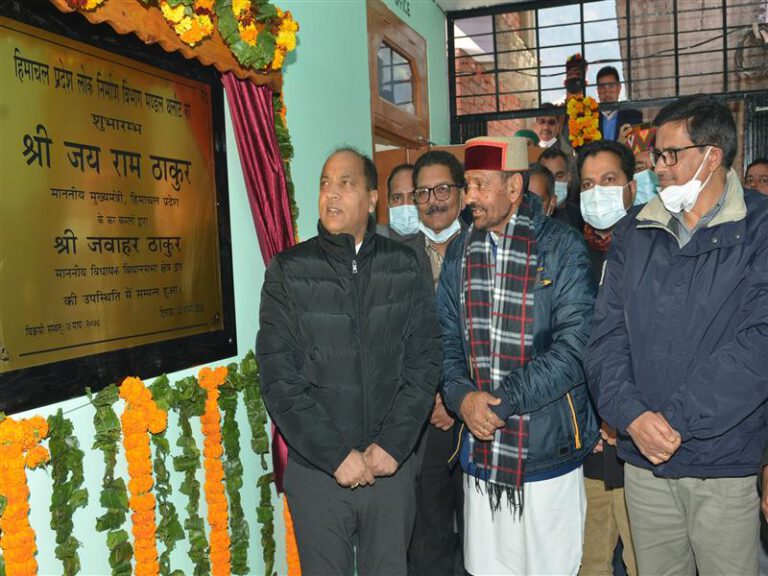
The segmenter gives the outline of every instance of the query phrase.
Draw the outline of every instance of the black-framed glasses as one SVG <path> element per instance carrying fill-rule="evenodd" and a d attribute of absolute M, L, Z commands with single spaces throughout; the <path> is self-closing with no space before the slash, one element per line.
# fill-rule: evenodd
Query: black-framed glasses
<path fill-rule="evenodd" d="M 670 167 L 676 165 L 678 161 L 678 154 L 683 151 L 694 148 L 701 148 L 711 146 L 711 144 L 703 144 L 699 145 L 693 145 L 677 148 L 668 148 L 661 150 L 654 149 L 650 151 L 650 159 L 651 163 L 655 168 L 659 160 L 663 160 L 666 166 Z"/>
<path fill-rule="evenodd" d="M 429 200 L 431 194 L 434 194 L 436 200 L 441 201 L 447 200 L 449 198 L 452 188 L 462 189 L 464 186 L 453 184 L 440 184 L 433 187 L 422 187 L 416 188 L 413 192 L 413 199 L 416 204 L 426 204 Z"/>

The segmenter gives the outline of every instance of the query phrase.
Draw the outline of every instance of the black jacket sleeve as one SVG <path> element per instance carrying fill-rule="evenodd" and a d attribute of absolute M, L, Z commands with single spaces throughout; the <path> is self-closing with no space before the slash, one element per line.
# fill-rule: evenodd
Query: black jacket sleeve
<path fill-rule="evenodd" d="M 332 475 L 352 449 L 326 410 L 315 401 L 310 392 L 310 383 L 302 376 L 305 348 L 298 340 L 298 320 L 294 305 L 286 290 L 285 279 L 278 255 L 273 259 L 266 272 L 261 294 L 260 313 L 260 324 L 256 346 L 259 363 L 262 394 L 270 415 L 289 445 L 309 462 Z"/>

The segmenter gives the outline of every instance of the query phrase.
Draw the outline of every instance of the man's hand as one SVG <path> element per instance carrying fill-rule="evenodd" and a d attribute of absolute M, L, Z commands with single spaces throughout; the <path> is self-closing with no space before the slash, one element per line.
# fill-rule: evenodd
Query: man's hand
<path fill-rule="evenodd" d="M 669 460 L 679 447 L 681 442 L 681 438 L 678 432 L 674 430 L 660 413 L 646 411 L 639 416 L 628 426 L 627 431 L 641 452 L 652 464 L 657 465 Z"/>
<path fill-rule="evenodd" d="M 367 447 L 364 453 L 365 461 L 374 476 L 390 476 L 396 472 L 398 467 L 397 461 L 387 452 L 377 444 L 374 443 Z"/>
<path fill-rule="evenodd" d="M 454 423 L 454 418 L 449 415 L 443 403 L 441 395 L 437 393 L 434 407 L 431 415 L 430 422 L 431 424 L 444 431 L 450 430 Z"/>
<path fill-rule="evenodd" d="M 478 440 L 487 441 L 492 440 L 496 429 L 504 427 L 505 423 L 491 410 L 490 406 L 495 406 L 501 404 L 501 399 L 497 398 L 489 393 L 477 391 L 468 393 L 465 397 L 460 407 L 460 416 L 470 431 Z"/>
<path fill-rule="evenodd" d="M 600 432 L 602 440 L 606 442 L 608 445 L 616 447 L 617 443 L 617 432 L 616 428 L 611 427 L 608 423 L 602 420 L 601 425 Z"/>
<path fill-rule="evenodd" d="M 334 476 L 338 484 L 343 487 L 348 487 L 355 488 L 375 483 L 374 475 L 370 469 L 363 454 L 359 451 L 353 449 L 334 472 Z"/>
<path fill-rule="evenodd" d="M 762 469 L 762 494 L 761 505 L 763 513 L 768 521 L 768 466 L 764 466 Z"/>
<path fill-rule="evenodd" d="M 621 126 L 618 131 L 618 136 L 617 140 L 621 143 L 625 144 L 626 142 L 627 136 L 630 131 L 632 126 L 628 123 Z"/>
<path fill-rule="evenodd" d="M 600 439 L 596 445 L 593 450 L 593 454 L 603 453 L 604 449 L 604 443 L 603 439 Z"/>

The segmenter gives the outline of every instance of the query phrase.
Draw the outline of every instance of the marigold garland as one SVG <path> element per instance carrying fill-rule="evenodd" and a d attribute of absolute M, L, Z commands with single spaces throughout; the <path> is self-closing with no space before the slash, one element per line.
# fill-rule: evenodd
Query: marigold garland
<path fill-rule="evenodd" d="M 0 546 L 7 576 L 35 575 L 37 571 L 35 534 L 29 522 L 29 491 L 25 468 L 35 468 L 49 461 L 50 455 L 47 448 L 38 444 L 48 435 L 48 423 L 43 417 L 37 416 L 28 419 L 18 420 L 8 417 L 0 418 L 0 496 L 5 500 L 0 521 Z"/>
<path fill-rule="evenodd" d="M 302 576 L 300 561 L 292 517 L 290 511 L 287 497 L 283 496 L 283 513 L 285 528 L 286 551 L 288 576 Z"/>
<path fill-rule="evenodd" d="M 166 20 L 182 41 L 192 47 L 212 35 L 214 29 L 212 17 L 214 0 L 183 0 L 174 6 L 167 0 L 159 0 L 158 4 Z"/>
<path fill-rule="evenodd" d="M 157 5 L 168 24 L 183 42 L 193 47 L 212 36 L 216 24 L 222 37 L 240 64 L 246 68 L 278 70 L 282 68 L 286 54 L 296 48 L 296 36 L 299 26 L 289 11 L 283 11 L 264 0 L 136 0 L 148 5 Z M 67 0 L 68 5 L 73 9 L 92 12 L 107 0 Z"/>
<path fill-rule="evenodd" d="M 136 576 L 153 576 L 159 574 L 159 565 L 156 541 L 155 498 L 151 491 L 153 486 L 150 439 L 147 433 L 158 434 L 164 431 L 167 425 L 167 413 L 159 408 L 153 399 L 151 392 L 139 378 L 129 377 L 124 380 L 119 389 L 119 395 L 127 403 L 121 418 L 123 433 L 123 441 L 130 479 L 128 485 L 130 493 L 129 506 L 133 512 L 132 517 L 132 531 L 134 538 L 135 572 Z"/>
<path fill-rule="evenodd" d="M 198 379 L 200 386 L 207 391 L 205 410 L 202 417 L 202 431 L 205 437 L 203 453 L 204 457 L 205 479 L 204 489 L 208 508 L 208 519 L 210 527 L 210 550 L 211 572 L 214 576 L 230 576 L 230 540 L 228 529 L 228 507 L 223 480 L 224 472 L 221 457 L 223 452 L 219 410 L 218 406 L 219 388 L 227 379 L 227 367 L 219 367 L 214 370 L 206 367 L 199 371 Z"/>
<path fill-rule="evenodd" d="M 575 149 L 585 144 L 601 139 L 602 136 L 598 128 L 599 122 L 598 106 L 594 99 L 588 96 L 574 96 L 568 98 L 566 108 L 568 116 L 569 141 Z"/>

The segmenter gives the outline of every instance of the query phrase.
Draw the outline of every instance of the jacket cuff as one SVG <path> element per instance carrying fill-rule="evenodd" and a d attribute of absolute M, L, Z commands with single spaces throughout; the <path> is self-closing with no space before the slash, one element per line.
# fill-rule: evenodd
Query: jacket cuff
<path fill-rule="evenodd" d="M 689 440 L 691 435 L 689 433 L 681 414 L 681 411 L 671 407 L 666 409 L 662 409 L 661 413 L 667 421 L 670 426 L 677 432 L 679 433 L 683 442 Z"/>
<path fill-rule="evenodd" d="M 645 412 L 650 411 L 650 410 L 641 400 L 631 399 L 630 400 L 622 401 L 622 410 L 617 416 L 616 421 L 612 423 L 609 420 L 609 423 L 615 426 L 619 432 L 628 436 L 627 428 L 635 419 Z"/>
<path fill-rule="evenodd" d="M 406 455 L 400 450 L 386 438 L 379 437 L 372 442 L 375 443 L 381 448 L 385 451 L 393 458 L 394 458 L 398 465 L 398 468 L 404 462 Z"/>
<path fill-rule="evenodd" d="M 337 450 L 334 454 L 329 455 L 329 457 L 326 461 L 317 463 L 311 462 L 332 476 L 334 476 L 335 472 L 342 463 L 351 452 L 354 449 L 346 446 L 339 446 Z"/>
<path fill-rule="evenodd" d="M 464 399 L 468 393 L 478 391 L 473 382 L 467 377 L 455 379 L 443 385 L 443 390 L 444 400 L 447 407 L 455 414 L 460 417 L 460 407 Z"/>

